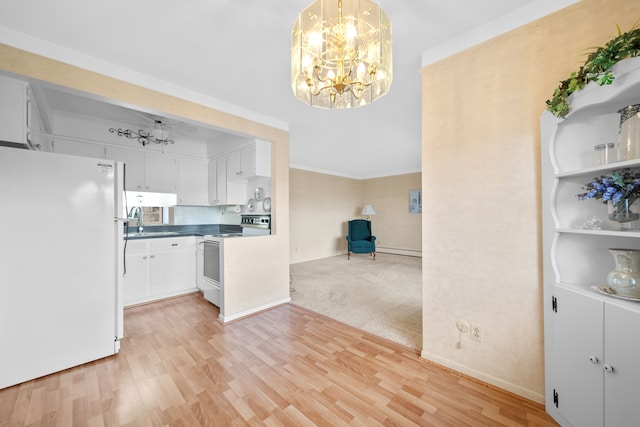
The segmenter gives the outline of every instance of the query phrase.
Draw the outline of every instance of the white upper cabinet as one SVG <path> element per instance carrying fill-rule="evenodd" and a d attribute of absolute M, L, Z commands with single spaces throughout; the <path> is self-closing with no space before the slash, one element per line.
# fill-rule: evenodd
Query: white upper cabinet
<path fill-rule="evenodd" d="M 209 161 L 205 159 L 178 158 L 178 187 L 177 200 L 179 205 L 206 205 L 208 201 L 208 165 Z"/>
<path fill-rule="evenodd" d="M 250 178 L 255 177 L 269 177 L 271 174 L 271 143 L 257 139 L 256 141 L 229 152 L 228 156 L 227 177 L 230 182 L 237 181 L 245 181 Z"/>
<path fill-rule="evenodd" d="M 169 155 L 149 152 L 145 152 L 145 175 L 146 191 L 166 193 L 177 193 L 177 158 Z"/>
<path fill-rule="evenodd" d="M 22 81 L 0 76 L 0 141 L 22 144 L 29 144 L 30 140 L 31 101 L 28 84 Z"/>
<path fill-rule="evenodd" d="M 214 205 L 224 204 L 226 200 L 226 156 L 220 156 L 210 160 L 208 172 L 208 200 L 209 204 Z"/>
<path fill-rule="evenodd" d="M 61 154 L 67 154 L 85 157 L 102 158 L 106 158 L 106 147 L 103 145 L 83 142 L 57 137 L 55 137 L 51 143 L 51 147 L 53 152 Z"/>
<path fill-rule="evenodd" d="M 173 156 L 159 153 L 148 152 L 121 147 L 107 146 L 106 151 L 106 156 L 108 159 L 125 162 L 126 166 L 125 173 L 126 173 L 125 180 L 126 189 L 130 191 L 138 191 L 168 193 L 176 193 L 177 189 L 177 158 Z"/>
<path fill-rule="evenodd" d="M 106 158 L 117 161 L 121 161 L 125 163 L 125 188 L 129 191 L 145 191 L 145 184 L 144 165 L 145 161 L 144 156 L 144 152 L 123 147 L 107 146 L 106 149 Z"/>

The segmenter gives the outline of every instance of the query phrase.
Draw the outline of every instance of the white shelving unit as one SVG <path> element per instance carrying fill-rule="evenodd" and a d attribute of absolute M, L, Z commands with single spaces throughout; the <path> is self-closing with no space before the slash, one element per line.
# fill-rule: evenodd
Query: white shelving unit
<path fill-rule="evenodd" d="M 613 269 L 615 263 L 607 248 L 640 249 L 640 231 L 625 232 L 617 230 L 617 225 L 607 220 L 607 206 L 599 200 L 579 200 L 576 195 L 583 192 L 582 186 L 594 177 L 624 168 L 640 168 L 640 159 L 595 166 L 594 145 L 617 142 L 620 109 L 628 105 L 640 103 L 640 57 L 619 62 L 614 68 L 615 82 L 611 85 L 601 87 L 592 83 L 572 97 L 570 114 L 563 120 L 545 112 L 541 119 L 544 293 L 546 409 L 563 426 L 617 426 L 636 425 L 638 414 L 636 397 L 640 391 L 640 302 L 624 300 L 600 293 L 591 287 L 605 285 L 607 273 Z M 602 220 L 602 230 L 581 229 L 585 216 L 598 215 Z"/>

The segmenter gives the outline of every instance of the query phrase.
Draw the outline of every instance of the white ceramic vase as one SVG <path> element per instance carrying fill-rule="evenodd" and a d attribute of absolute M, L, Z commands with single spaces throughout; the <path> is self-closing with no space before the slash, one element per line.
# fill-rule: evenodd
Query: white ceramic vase
<path fill-rule="evenodd" d="M 607 284 L 620 296 L 635 298 L 640 298 L 640 250 L 622 249 L 611 248 L 609 251 L 613 257 L 615 262 L 615 268 L 607 274 Z"/>

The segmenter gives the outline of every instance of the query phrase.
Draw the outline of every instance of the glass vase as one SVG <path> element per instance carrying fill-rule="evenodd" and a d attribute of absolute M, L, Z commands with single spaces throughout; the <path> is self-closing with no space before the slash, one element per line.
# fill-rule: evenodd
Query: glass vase
<path fill-rule="evenodd" d="M 640 220 L 640 202 L 636 199 L 622 199 L 616 205 L 612 201 L 608 201 L 608 217 L 610 221 L 614 221 L 618 224 L 619 230 L 626 231 L 638 228 L 633 222 Z"/>
<path fill-rule="evenodd" d="M 640 158 L 640 104 L 633 105 L 630 105 L 618 111 L 620 115 L 620 120 L 618 142 L 618 161 L 625 161 Z"/>

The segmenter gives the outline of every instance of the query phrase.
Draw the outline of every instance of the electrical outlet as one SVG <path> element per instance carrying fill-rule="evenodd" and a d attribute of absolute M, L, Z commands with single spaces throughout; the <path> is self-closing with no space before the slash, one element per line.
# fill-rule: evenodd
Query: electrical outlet
<path fill-rule="evenodd" d="M 459 320 L 456 323 L 456 327 L 461 333 L 465 333 L 469 332 L 470 326 L 468 322 L 467 321 Z"/>
<path fill-rule="evenodd" d="M 483 327 L 480 325 L 471 323 L 471 339 L 479 342 L 483 342 Z"/>

